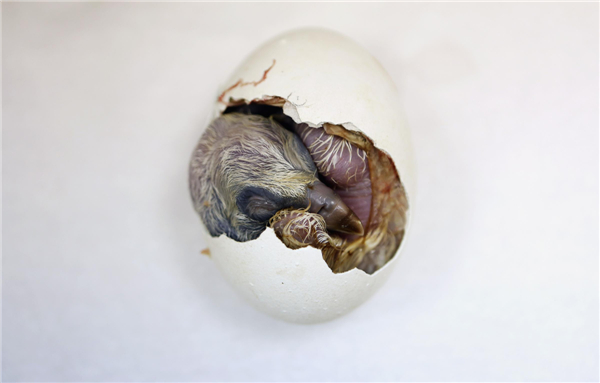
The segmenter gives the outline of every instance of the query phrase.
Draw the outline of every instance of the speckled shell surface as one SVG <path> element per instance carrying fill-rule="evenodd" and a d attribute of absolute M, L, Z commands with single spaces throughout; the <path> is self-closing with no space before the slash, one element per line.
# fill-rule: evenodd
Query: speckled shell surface
<path fill-rule="evenodd" d="M 407 194 L 409 205 L 407 215 L 410 226 L 415 182 L 409 131 L 406 126 L 398 93 L 392 80 L 380 64 L 363 48 L 342 35 L 325 29 L 301 29 L 279 35 L 260 47 L 243 62 L 223 86 L 212 117 L 216 117 L 227 107 L 222 101 L 243 99 L 247 101 L 272 97 L 285 98 L 284 112 L 297 121 L 317 126 L 325 122 L 342 125 L 351 130 L 360 130 L 372 139 L 377 147 L 388 153 L 394 161 Z M 409 229 L 397 254 L 381 269 L 371 275 L 357 269 L 336 275 L 328 268 L 319 250 L 312 248 L 293 250 L 286 248 L 269 227 L 258 239 L 241 243 L 224 236 L 213 238 L 204 230 L 206 242 L 212 258 L 225 277 L 250 303 L 263 312 L 287 321 L 301 323 L 317 323 L 333 319 L 350 311 L 368 299 L 387 279 L 409 235 Z"/>

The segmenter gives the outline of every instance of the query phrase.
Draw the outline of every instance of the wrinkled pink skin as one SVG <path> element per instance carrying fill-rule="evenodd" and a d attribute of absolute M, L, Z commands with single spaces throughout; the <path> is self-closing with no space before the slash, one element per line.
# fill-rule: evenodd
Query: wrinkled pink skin
<path fill-rule="evenodd" d="M 328 135 L 323 128 L 312 128 L 305 124 L 298 124 L 295 129 L 312 156 L 323 183 L 333 189 L 359 218 L 363 226 L 367 231 L 371 207 L 372 191 L 368 160 L 364 151 L 349 143 L 340 137 Z"/>

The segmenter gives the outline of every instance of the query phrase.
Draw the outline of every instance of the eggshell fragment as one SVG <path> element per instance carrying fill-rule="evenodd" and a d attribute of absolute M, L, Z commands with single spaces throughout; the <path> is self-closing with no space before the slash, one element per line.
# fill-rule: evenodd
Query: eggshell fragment
<path fill-rule="evenodd" d="M 304 122 L 312 126 L 319 126 L 326 122 L 341 125 L 350 130 L 359 130 L 372 139 L 377 147 L 390 155 L 394 162 L 407 195 L 409 206 L 407 218 L 409 224 L 415 185 L 409 132 L 405 125 L 398 94 L 392 80 L 379 63 L 360 46 L 340 34 L 325 29 L 303 29 L 289 32 L 274 38 L 259 48 L 244 61 L 225 84 L 215 106 L 213 118 L 218 117 L 228 105 L 255 100 L 284 100 L 283 111 L 298 123 Z M 214 239 L 204 230 L 205 238 L 213 260 L 231 285 L 259 310 L 286 321 L 301 323 L 314 323 L 326 321 L 343 315 L 367 300 L 387 279 L 405 241 L 396 254 L 385 266 L 371 275 L 357 269 L 335 275 L 324 262 L 320 249 L 310 248 L 292 250 L 284 246 L 271 229 L 267 229 L 257 240 L 237 242 L 223 235 Z"/>

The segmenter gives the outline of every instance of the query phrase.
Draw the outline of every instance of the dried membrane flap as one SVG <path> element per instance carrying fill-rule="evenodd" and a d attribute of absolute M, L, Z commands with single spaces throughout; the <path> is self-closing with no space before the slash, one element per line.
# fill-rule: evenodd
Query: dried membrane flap
<path fill-rule="evenodd" d="M 371 208 L 368 222 L 365 226 L 365 236 L 345 240 L 340 249 L 332 248 L 326 248 L 322 250 L 325 261 L 334 272 L 344 272 L 356 267 L 370 274 L 382 267 L 392 258 L 398 249 L 405 233 L 406 219 L 406 213 L 408 206 L 406 195 L 393 161 L 388 154 L 377 148 L 369 138 L 361 132 L 347 130 L 343 126 L 325 123 L 323 127 L 326 133 L 343 138 L 366 153 L 369 167 L 371 184 Z"/>

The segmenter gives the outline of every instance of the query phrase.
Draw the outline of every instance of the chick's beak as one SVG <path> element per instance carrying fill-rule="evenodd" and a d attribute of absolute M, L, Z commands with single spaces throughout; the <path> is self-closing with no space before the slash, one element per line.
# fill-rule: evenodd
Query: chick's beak
<path fill-rule="evenodd" d="M 360 220 L 356 215 L 343 201 L 334 191 L 318 180 L 312 185 L 308 187 L 308 198 L 310 202 L 309 212 L 321 215 L 324 219 L 327 226 L 327 229 L 344 233 L 359 235 L 364 235 L 364 229 Z"/>

